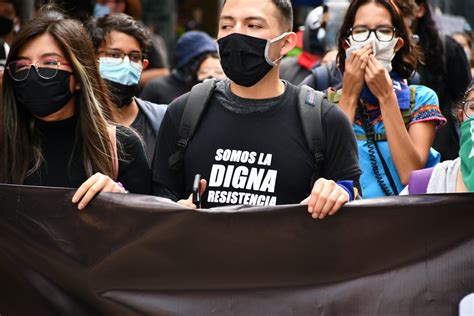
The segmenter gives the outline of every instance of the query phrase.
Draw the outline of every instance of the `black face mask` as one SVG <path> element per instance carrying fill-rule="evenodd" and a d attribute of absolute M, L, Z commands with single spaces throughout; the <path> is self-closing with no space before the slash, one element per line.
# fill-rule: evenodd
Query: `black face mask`
<path fill-rule="evenodd" d="M 14 26 L 14 22 L 13 20 L 3 16 L 0 16 L 0 36 L 3 36 L 10 33 L 13 30 Z"/>
<path fill-rule="evenodd" d="M 104 79 L 111 94 L 113 99 L 113 101 L 117 108 L 122 108 L 128 105 L 132 102 L 134 96 L 138 95 L 139 89 L 139 85 L 124 85 L 110 80 Z"/>
<path fill-rule="evenodd" d="M 32 67 L 26 79 L 22 81 L 15 81 L 12 79 L 14 93 L 18 104 L 22 106 L 32 114 L 38 117 L 45 117 L 58 111 L 68 103 L 72 97 L 72 94 L 70 90 L 70 79 L 71 73 L 63 70 L 58 70 L 56 76 L 50 79 L 41 78 L 34 67 Z"/>
<path fill-rule="evenodd" d="M 277 61 L 271 61 L 268 55 L 268 51 L 271 44 L 284 38 L 287 34 L 285 33 L 278 37 L 272 40 L 267 40 L 253 37 L 238 33 L 234 33 L 218 40 L 220 58 L 222 67 L 227 77 L 238 85 L 249 87 L 254 85 L 258 82 L 275 66 Z"/>

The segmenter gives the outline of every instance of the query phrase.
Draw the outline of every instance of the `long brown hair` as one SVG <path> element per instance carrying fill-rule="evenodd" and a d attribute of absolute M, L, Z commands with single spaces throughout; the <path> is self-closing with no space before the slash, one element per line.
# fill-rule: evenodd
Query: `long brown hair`
<path fill-rule="evenodd" d="M 23 46 L 29 41 L 44 34 L 50 34 L 62 50 L 65 57 L 72 67 L 74 76 L 81 89 L 76 92 L 76 113 L 78 120 L 75 142 L 82 146 L 85 172 L 89 176 L 96 172 L 100 172 L 113 178 L 114 172 L 111 143 L 108 131 L 108 120 L 110 116 L 111 103 L 104 84 L 97 68 L 94 51 L 87 35 L 79 21 L 65 18 L 60 14 L 52 13 L 37 17 L 25 24 L 17 34 L 11 46 L 7 64 L 15 60 Z M 0 182 L 18 184 L 22 184 L 28 175 L 37 171 L 43 161 L 43 157 L 34 117 L 22 107 L 17 105 L 12 86 L 12 80 L 6 70 L 3 77 L 3 84 L 0 114 Z"/>
<path fill-rule="evenodd" d="M 387 9 L 391 17 L 393 26 L 396 30 L 396 36 L 402 38 L 404 41 L 404 45 L 396 54 L 392 62 L 393 70 L 404 78 L 410 78 L 416 69 L 420 56 L 420 49 L 415 45 L 411 39 L 411 33 L 404 20 L 399 9 L 392 0 L 352 0 L 346 13 L 343 23 L 339 32 L 338 41 L 338 55 L 337 57 L 340 69 L 344 72 L 346 55 L 345 54 L 344 44 L 350 35 L 350 28 L 352 28 L 354 24 L 356 13 L 360 7 L 368 3 L 373 3 L 378 4 Z"/>

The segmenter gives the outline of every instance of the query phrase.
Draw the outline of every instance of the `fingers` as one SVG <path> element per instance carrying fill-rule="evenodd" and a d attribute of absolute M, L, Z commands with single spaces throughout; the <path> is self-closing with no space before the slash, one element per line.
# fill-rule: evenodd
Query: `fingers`
<path fill-rule="evenodd" d="M 207 181 L 208 180 L 202 179 L 200 181 L 200 194 L 203 194 L 207 187 Z"/>
<path fill-rule="evenodd" d="M 197 209 L 197 207 L 193 202 L 193 196 L 191 193 L 188 198 L 189 199 L 184 199 L 177 201 L 178 204 L 188 208 Z M 200 194 L 203 194 L 207 187 L 207 180 L 203 179 L 201 179 L 200 182 L 199 187 L 200 185 Z"/>
<path fill-rule="evenodd" d="M 347 60 L 350 62 L 361 57 L 366 55 L 372 53 L 372 46 L 368 45 L 365 46 L 352 52 Z"/>
<path fill-rule="evenodd" d="M 311 196 L 308 196 L 308 197 L 304 199 L 304 200 L 300 202 L 301 205 L 306 204 L 306 206 L 309 202 Z"/>
<path fill-rule="evenodd" d="M 349 201 L 349 196 L 347 192 L 343 192 L 343 193 L 339 195 L 336 202 L 330 211 L 328 215 L 331 216 L 335 214 L 343 205 Z"/>
<path fill-rule="evenodd" d="M 371 71 L 374 74 L 384 75 L 385 77 L 385 73 L 389 74 L 385 67 L 381 64 L 381 62 L 377 60 L 375 56 L 372 55 L 368 57 L 367 64 L 367 69 Z"/>
<path fill-rule="evenodd" d="M 72 203 L 77 203 L 84 195 L 95 182 L 98 177 L 98 173 L 96 173 L 84 182 L 76 191 L 72 199 Z"/>
<path fill-rule="evenodd" d="M 331 193 L 336 189 L 337 185 L 334 181 L 330 180 L 326 180 L 319 194 L 316 202 L 313 209 L 312 217 L 316 219 L 316 218 L 323 219 L 327 214 L 334 203 L 334 198 Z"/>
<path fill-rule="evenodd" d="M 349 64 L 350 64 L 356 69 L 363 69 L 363 66 L 367 64 L 367 60 L 370 55 L 372 55 L 372 47 L 370 46 L 366 46 L 356 51 L 351 54 L 348 60 Z"/>
<path fill-rule="evenodd" d="M 177 201 L 178 204 L 182 206 L 190 208 L 195 209 L 197 208 L 195 204 L 192 201 L 192 194 L 187 198 L 189 199 L 184 199 Z"/>
<path fill-rule="evenodd" d="M 301 204 L 308 204 L 308 211 L 314 219 L 322 219 L 329 215 L 335 214 L 349 199 L 348 193 L 334 182 L 334 181 L 321 178 L 314 185 L 310 196 L 301 202 Z"/>
<path fill-rule="evenodd" d="M 372 74 L 376 73 L 378 68 L 377 66 L 379 66 L 373 61 L 376 60 L 374 56 L 372 54 L 367 60 L 367 67 L 366 72 L 370 72 Z"/>
<path fill-rule="evenodd" d="M 313 214 L 315 206 L 319 197 L 320 193 L 322 190 L 324 186 L 323 180 L 326 180 L 322 178 L 321 178 L 317 180 L 314 185 L 311 193 L 309 197 L 308 206 L 308 212 L 312 214 Z"/>
<path fill-rule="evenodd" d="M 94 196 L 100 192 L 108 183 L 105 177 L 95 177 L 95 182 L 90 185 L 88 185 L 88 189 L 87 190 L 80 199 L 80 201 L 78 205 L 78 209 L 80 210 L 84 209 Z"/>
<path fill-rule="evenodd" d="M 378 97 L 382 95 L 388 91 L 392 91 L 392 82 L 387 70 L 374 56 L 370 56 L 368 60 L 367 66 L 365 71 L 364 78 L 365 81 L 375 96 Z"/>
<path fill-rule="evenodd" d="M 78 203 L 78 209 L 81 210 L 85 208 L 88 204 L 98 193 L 103 192 L 114 192 L 123 193 L 126 191 L 109 177 L 100 173 L 96 173 L 84 182 L 78 189 L 74 195 L 72 201 L 74 203 Z"/>

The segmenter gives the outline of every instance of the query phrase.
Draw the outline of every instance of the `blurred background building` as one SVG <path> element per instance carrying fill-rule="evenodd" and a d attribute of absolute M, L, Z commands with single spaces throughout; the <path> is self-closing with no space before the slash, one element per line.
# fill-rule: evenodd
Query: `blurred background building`
<path fill-rule="evenodd" d="M 86 12 L 92 13 L 97 3 L 116 2 L 125 2 L 129 6 L 135 7 L 134 11 L 139 13 L 138 17 L 154 32 L 162 38 L 166 45 L 170 56 L 172 56 L 177 38 L 186 31 L 193 30 L 202 30 L 215 37 L 217 33 L 217 29 L 219 9 L 224 0 L 9 0 L 16 2 L 19 8 L 18 12 L 23 21 L 32 16 L 36 7 L 42 3 L 51 1 L 58 2 L 68 8 L 69 13 L 80 16 Z M 474 25 L 474 0 L 430 0 L 432 6 L 437 8 L 439 26 L 441 30 L 448 28 L 464 28 L 470 32 L 470 26 Z M 324 0 L 293 0 L 295 15 L 295 31 L 304 24 L 307 14 L 317 6 L 323 4 Z M 346 0 L 330 0 L 334 2 L 349 2 Z M 141 7 L 136 11 L 137 6 Z"/>

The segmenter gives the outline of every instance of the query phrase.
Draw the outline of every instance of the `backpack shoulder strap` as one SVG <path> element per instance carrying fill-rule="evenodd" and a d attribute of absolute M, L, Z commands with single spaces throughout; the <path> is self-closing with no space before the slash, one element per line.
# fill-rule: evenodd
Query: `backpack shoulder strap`
<path fill-rule="evenodd" d="M 116 129 L 116 125 L 112 125 L 107 128 L 109 136 L 111 148 L 112 150 L 113 170 L 113 180 L 117 182 L 119 170 L 119 163 L 117 147 Z"/>
<path fill-rule="evenodd" d="M 327 98 L 329 102 L 333 103 L 338 104 L 342 96 L 342 89 L 336 90 L 333 88 L 328 88 L 325 93 Z"/>
<path fill-rule="evenodd" d="M 409 109 L 403 110 L 401 111 L 404 122 L 407 130 L 409 129 L 409 124 L 411 120 L 413 112 L 414 107 L 415 109 L 416 101 L 416 87 L 412 86 L 410 86 L 410 105 Z"/>
<path fill-rule="evenodd" d="M 190 139 L 191 139 L 206 107 L 212 95 L 215 88 L 216 82 L 214 79 L 209 79 L 200 84 L 194 86 L 189 93 L 180 122 L 178 133 L 177 152 L 172 155 L 168 160 L 169 167 L 174 170 L 178 170 L 182 167 L 184 156 L 184 152 Z"/>
<path fill-rule="evenodd" d="M 432 168 L 427 168 L 411 172 L 408 185 L 409 194 L 425 194 L 427 193 L 427 189 L 429 182 L 430 179 L 434 169 L 434 167 L 430 167 Z"/>
<path fill-rule="evenodd" d="M 318 91 L 316 91 L 305 85 L 299 87 L 298 104 L 298 108 L 304 134 L 308 147 L 315 157 L 315 165 L 312 183 L 320 176 L 320 172 L 324 161 L 324 138 L 322 124 L 322 106 L 324 98 L 324 94 Z"/>
<path fill-rule="evenodd" d="M 314 84 L 314 89 L 318 91 L 322 91 L 326 90 L 329 86 L 329 71 L 326 65 L 321 65 L 317 67 L 312 69 L 312 73 Z"/>

